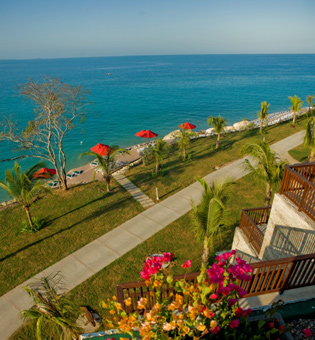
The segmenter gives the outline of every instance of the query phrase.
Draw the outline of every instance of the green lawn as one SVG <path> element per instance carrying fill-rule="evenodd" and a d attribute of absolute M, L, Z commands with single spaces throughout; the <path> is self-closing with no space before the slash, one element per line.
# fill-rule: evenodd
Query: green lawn
<path fill-rule="evenodd" d="M 140 274 L 146 255 L 158 252 L 174 252 L 176 257 L 176 261 L 172 271 L 175 275 L 184 272 L 179 265 L 188 259 L 192 259 L 192 264 L 191 271 L 198 271 L 201 263 L 200 259 L 202 250 L 202 245 L 197 241 L 192 228 L 192 212 L 189 212 L 117 260 L 74 289 L 69 293 L 71 298 L 80 304 L 89 306 L 100 313 L 105 313 L 99 306 L 100 300 L 116 294 L 116 284 L 122 282 L 135 281 L 140 279 Z M 232 242 L 235 228 L 239 223 L 241 208 L 261 207 L 264 203 L 264 186 L 256 183 L 252 175 L 248 175 L 237 181 L 230 189 L 229 213 L 226 223 L 226 229 L 224 230 L 222 240 L 216 239 L 215 246 L 217 251 L 226 249 L 230 249 Z M 34 338 L 34 328 L 29 325 L 22 328 L 10 338 L 13 340 L 25 340 Z"/>
<path fill-rule="evenodd" d="M 14 235 L 17 229 L 26 218 L 20 206 L 10 208 L 0 212 L 1 227 L 0 246 L 0 260 L 2 269 L 0 273 L 0 295 L 4 293 L 54 263 L 141 212 L 143 208 L 126 192 L 121 188 L 116 186 L 111 194 L 106 194 L 104 184 L 100 182 L 77 187 L 65 192 L 57 192 L 53 197 L 47 196 L 38 201 L 30 208 L 34 216 L 46 218 L 48 224 L 46 228 L 35 234 L 26 234 Z M 195 181 L 196 176 L 201 177 L 213 171 L 214 166 L 222 166 L 240 157 L 240 148 L 249 140 L 259 141 L 262 137 L 257 130 L 225 135 L 221 142 L 221 151 L 217 152 L 211 150 L 215 144 L 215 137 L 193 140 L 188 151 L 192 156 L 192 161 L 179 162 L 178 151 L 162 162 L 165 177 L 152 178 L 151 174 L 154 164 L 147 167 L 140 166 L 132 169 L 125 174 L 149 196 L 154 199 L 156 187 L 159 189 L 160 199 L 164 199 Z M 264 136 L 267 142 L 273 143 L 301 130 L 305 126 L 303 117 L 296 126 L 292 128 L 291 123 L 284 123 L 277 126 L 266 128 Z"/>
<path fill-rule="evenodd" d="M 155 199 L 157 186 L 159 191 L 160 199 L 164 199 L 194 182 L 196 177 L 202 177 L 214 171 L 214 167 L 223 165 L 240 158 L 240 151 L 243 145 L 249 141 L 257 142 L 264 137 L 267 143 L 274 143 L 304 129 L 305 123 L 305 119 L 303 116 L 294 127 L 289 123 L 283 123 L 276 126 L 267 127 L 263 135 L 259 134 L 259 129 L 236 133 L 226 134 L 223 139 L 222 137 L 220 151 L 216 152 L 214 149 L 216 137 L 202 138 L 193 140 L 187 151 L 191 156 L 192 160 L 182 161 L 179 158 L 179 150 L 162 162 L 162 169 L 166 175 L 162 177 L 152 178 L 152 172 L 154 168 L 154 163 L 146 167 L 141 166 L 131 169 L 127 174 L 129 179 L 144 192 L 153 199 Z"/>
<path fill-rule="evenodd" d="M 307 162 L 308 160 L 308 153 L 307 149 L 304 148 L 303 145 L 299 145 L 299 146 L 289 151 L 289 154 L 295 159 L 300 162 Z"/>
<path fill-rule="evenodd" d="M 35 202 L 31 209 L 34 216 L 45 218 L 48 226 L 36 233 L 23 233 L 15 235 L 17 228 L 26 217 L 24 210 L 19 205 L 0 212 L 1 227 L 0 244 L 0 262 L 1 266 L 0 277 L 0 296 L 9 290 L 78 249 L 143 211 L 143 207 L 133 199 L 128 192 L 116 184 L 112 193 L 107 194 L 104 182 L 97 182 L 76 187 L 66 192 L 57 190 L 54 195 L 49 195 Z"/>

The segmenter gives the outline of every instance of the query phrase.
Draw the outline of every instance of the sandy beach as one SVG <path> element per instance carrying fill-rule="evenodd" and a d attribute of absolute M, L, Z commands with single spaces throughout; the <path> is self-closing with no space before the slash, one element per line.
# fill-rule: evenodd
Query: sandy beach
<path fill-rule="evenodd" d="M 148 145 L 148 143 L 141 143 L 127 148 L 130 154 L 124 154 L 116 156 L 117 167 L 117 171 L 125 171 L 128 165 L 132 165 L 135 162 L 140 161 L 142 152 Z M 83 170 L 83 173 L 70 179 L 68 179 L 68 183 L 70 186 L 82 183 L 88 183 L 93 181 L 93 177 L 96 167 L 91 166 L 91 162 L 83 166 L 73 169 L 68 172 L 70 175 L 74 171 L 78 171 Z M 268 114 L 268 121 L 264 121 L 264 126 L 268 125 L 269 126 L 293 119 L 293 112 L 289 111 L 284 111 Z M 198 135 L 192 138 L 198 138 L 207 137 L 215 135 L 215 132 L 207 133 L 205 131 L 196 132 Z M 247 121 L 248 126 L 253 126 L 253 128 L 260 128 L 260 119 L 256 119 L 251 121 Z M 98 171 L 95 176 L 95 180 L 99 180 L 102 179 L 102 174 Z M 225 133 L 231 133 L 241 131 L 242 129 L 230 129 Z M 169 143 L 174 142 L 177 138 L 169 138 L 164 140 Z M 299 116 L 306 113 L 308 109 L 306 108 L 301 111 L 298 115 Z M 176 131 L 177 130 L 173 131 L 174 135 L 176 135 Z M 172 135 L 172 132 L 171 133 L 166 136 Z"/>

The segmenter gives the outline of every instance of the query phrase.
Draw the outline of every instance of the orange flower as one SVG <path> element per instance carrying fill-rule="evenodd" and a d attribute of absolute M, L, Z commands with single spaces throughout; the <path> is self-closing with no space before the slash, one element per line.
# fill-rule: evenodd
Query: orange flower
<path fill-rule="evenodd" d="M 115 295 L 114 297 L 113 295 L 112 300 L 116 301 L 117 299 Z"/>
<path fill-rule="evenodd" d="M 145 298 L 141 298 L 139 302 L 138 300 L 138 304 L 137 307 L 139 309 L 146 309 L 147 299 Z"/>
<path fill-rule="evenodd" d="M 132 303 L 132 299 L 130 297 L 126 299 L 125 298 L 124 302 L 126 306 L 130 306 Z"/>
<path fill-rule="evenodd" d="M 162 283 L 160 281 L 156 280 L 153 282 L 154 287 L 161 287 Z"/>
<path fill-rule="evenodd" d="M 114 310 L 110 310 L 110 314 L 113 314 L 111 315 L 115 314 L 115 311 Z"/>
<path fill-rule="evenodd" d="M 206 328 L 206 326 L 201 323 L 197 325 L 196 328 L 197 330 L 203 332 Z"/>
<path fill-rule="evenodd" d="M 210 325 L 211 329 L 215 329 L 217 325 L 217 322 L 214 320 L 213 319 L 210 323 Z"/>
<path fill-rule="evenodd" d="M 188 326 L 184 326 L 183 328 L 183 332 L 185 335 L 189 333 L 190 329 Z"/>

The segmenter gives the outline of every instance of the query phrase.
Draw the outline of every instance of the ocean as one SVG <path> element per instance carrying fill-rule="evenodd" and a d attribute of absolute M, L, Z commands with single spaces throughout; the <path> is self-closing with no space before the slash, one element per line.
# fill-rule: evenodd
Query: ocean
<path fill-rule="evenodd" d="M 189 121 L 197 126 L 197 130 L 207 129 L 207 116 L 221 114 L 230 125 L 245 118 L 255 119 L 260 108 L 260 102 L 266 100 L 270 104 L 269 113 L 287 110 L 290 105 L 288 97 L 296 94 L 305 101 L 306 95 L 315 94 L 315 54 L 291 55 L 192 55 L 112 57 L 22 60 L 0 60 L 0 114 L 14 115 L 22 129 L 33 116 L 32 103 L 21 96 L 18 91 L 18 87 L 29 80 L 40 81 L 44 76 L 60 78 L 63 82 L 82 86 L 90 91 L 90 111 L 83 126 L 78 122 L 65 141 L 65 149 L 67 156 L 67 170 L 79 166 L 87 162 L 85 158 L 79 159 L 79 154 L 86 151 L 99 142 L 124 147 L 141 142 L 134 134 L 143 129 L 149 129 L 157 133 L 162 137 L 177 128 L 179 124 Z M 0 146 L 0 159 L 16 156 L 13 145 L 3 142 Z M 13 167 L 13 162 L 0 162 L 0 179 L 4 180 L 4 170 Z M 24 169 L 35 163 L 36 159 L 29 158 L 18 161 Z M 0 202 L 10 198 L 0 190 Z"/>

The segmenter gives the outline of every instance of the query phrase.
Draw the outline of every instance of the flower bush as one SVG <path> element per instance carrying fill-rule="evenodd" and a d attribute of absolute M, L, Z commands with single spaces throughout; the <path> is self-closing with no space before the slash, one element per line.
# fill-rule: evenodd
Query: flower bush
<path fill-rule="evenodd" d="M 108 310 L 112 317 L 105 321 L 106 327 L 111 328 L 118 328 L 122 333 L 131 335 L 135 339 L 135 330 L 138 330 L 143 340 L 194 339 L 271 339 L 271 336 L 276 335 L 276 340 L 284 330 L 275 328 L 272 322 L 253 328 L 246 318 L 252 313 L 252 309 L 242 309 L 239 304 L 238 299 L 244 297 L 247 293 L 237 284 L 238 280 L 250 281 L 253 269 L 244 261 L 236 256 L 236 264 L 231 264 L 231 258 L 237 253 L 233 250 L 215 258 L 215 263 L 208 269 L 202 269 L 200 274 L 197 278 L 196 282 L 186 279 L 187 270 L 191 267 L 191 261 L 187 260 L 180 266 L 186 270 L 185 278 L 178 280 L 174 280 L 173 276 L 165 274 L 161 269 L 164 262 L 169 262 L 175 254 L 165 253 L 163 257 L 148 258 L 145 263 L 141 275 L 150 289 L 150 301 L 145 297 L 141 297 L 137 303 L 137 311 L 127 314 L 122 305 L 118 303 L 116 297 L 111 300 L 101 302 L 102 307 Z M 131 306 L 132 302 L 130 297 L 123 301 L 126 307 Z M 167 285 L 170 294 L 161 294 Z"/>

